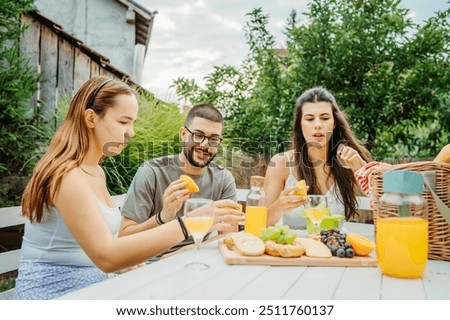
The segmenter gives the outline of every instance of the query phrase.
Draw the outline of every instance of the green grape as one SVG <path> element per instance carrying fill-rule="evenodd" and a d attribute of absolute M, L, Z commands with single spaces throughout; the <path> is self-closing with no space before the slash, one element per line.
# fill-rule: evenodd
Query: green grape
<path fill-rule="evenodd" d="M 264 241 L 268 240 L 272 240 L 279 244 L 292 244 L 296 238 L 297 237 L 295 233 L 293 233 L 287 225 L 280 225 L 278 224 L 274 226 L 270 226 L 262 230 L 261 239 Z"/>
<path fill-rule="evenodd" d="M 282 233 L 279 237 L 274 240 L 276 243 L 280 244 L 284 244 L 285 239 L 285 235 L 283 234 Z"/>
<path fill-rule="evenodd" d="M 269 240 L 273 240 L 277 238 L 278 238 L 281 233 L 281 232 L 278 228 L 271 226 L 268 227 L 263 229 L 260 238 L 264 241 Z"/>
<path fill-rule="evenodd" d="M 296 235 L 290 232 L 283 234 L 281 234 L 278 238 L 274 239 L 275 242 L 279 244 L 292 244 L 296 237 Z"/>
<path fill-rule="evenodd" d="M 285 234 L 291 231 L 290 230 L 290 229 L 288 225 L 283 225 L 281 228 L 281 234 Z"/>
<path fill-rule="evenodd" d="M 284 243 L 287 244 L 292 244 L 296 238 L 297 237 L 295 233 L 291 232 L 289 232 L 284 235 Z"/>
<path fill-rule="evenodd" d="M 276 224 L 274 227 L 281 231 L 283 227 L 283 225 L 281 224 Z"/>

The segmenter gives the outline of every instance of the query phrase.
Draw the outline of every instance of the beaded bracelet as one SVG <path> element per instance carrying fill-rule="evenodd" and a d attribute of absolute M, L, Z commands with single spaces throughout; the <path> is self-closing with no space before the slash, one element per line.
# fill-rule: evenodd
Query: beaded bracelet
<path fill-rule="evenodd" d="M 164 222 L 161 218 L 161 211 L 159 211 L 155 216 L 156 223 L 159 225 L 165 224 L 164 223 Z"/>
<path fill-rule="evenodd" d="M 182 230 L 183 234 L 185 238 L 185 240 L 189 238 L 189 235 L 185 225 L 183 221 L 180 216 L 178 216 L 176 217 L 179 223 Z"/>

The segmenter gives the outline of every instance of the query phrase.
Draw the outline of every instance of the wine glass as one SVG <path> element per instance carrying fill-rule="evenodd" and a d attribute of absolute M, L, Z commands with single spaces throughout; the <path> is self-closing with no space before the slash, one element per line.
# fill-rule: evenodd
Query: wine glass
<path fill-rule="evenodd" d="M 211 228 L 213 224 L 214 216 L 214 210 L 213 201 L 209 199 L 199 198 L 188 198 L 184 205 L 185 226 L 194 239 L 197 251 L 197 261 L 188 264 L 184 267 L 194 270 L 201 270 L 208 269 L 210 266 L 199 261 L 200 245 L 204 237 Z"/>
<path fill-rule="evenodd" d="M 314 233 L 317 234 L 319 233 L 319 228 L 322 221 L 329 211 L 326 197 L 322 195 L 309 195 L 308 198 L 309 199 L 305 209 L 307 217 L 310 219 L 314 226 Z"/>

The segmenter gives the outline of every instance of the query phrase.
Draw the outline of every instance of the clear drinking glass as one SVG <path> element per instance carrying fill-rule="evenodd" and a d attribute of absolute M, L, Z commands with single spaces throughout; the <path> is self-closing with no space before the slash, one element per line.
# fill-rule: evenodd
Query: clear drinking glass
<path fill-rule="evenodd" d="M 319 228 L 321 223 L 324 218 L 328 213 L 328 206 L 326 197 L 322 195 L 308 195 L 308 201 L 305 207 L 306 207 L 305 211 L 308 218 L 310 219 L 314 226 L 314 233 L 318 233 L 320 232 Z"/>
<path fill-rule="evenodd" d="M 194 239 L 197 251 L 197 257 L 196 261 L 188 264 L 184 267 L 194 270 L 201 270 L 208 269 L 210 266 L 199 261 L 200 246 L 203 238 L 212 227 L 214 218 L 214 210 L 213 201 L 209 199 L 199 198 L 191 198 L 185 201 L 184 208 L 185 224 L 187 229 Z"/>

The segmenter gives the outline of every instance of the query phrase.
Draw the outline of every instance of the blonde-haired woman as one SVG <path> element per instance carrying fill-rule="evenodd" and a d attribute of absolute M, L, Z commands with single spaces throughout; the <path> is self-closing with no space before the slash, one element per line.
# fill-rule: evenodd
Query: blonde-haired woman
<path fill-rule="evenodd" d="M 119 229 L 121 220 L 119 210 L 107 190 L 105 175 L 99 164 L 105 156 L 111 156 L 119 154 L 133 135 L 133 126 L 138 113 L 138 102 L 131 89 L 124 82 L 104 77 L 96 77 L 86 82 L 73 97 L 65 120 L 56 132 L 46 153 L 38 163 L 24 192 L 22 202 L 22 215 L 28 218 L 26 223 L 22 247 L 22 255 L 18 278 L 16 282 L 15 297 L 19 299 L 51 299 L 106 279 L 108 273 L 138 264 L 184 240 L 188 235 L 182 220 L 176 219 L 157 228 L 128 236 L 119 238 L 115 235 Z"/>

